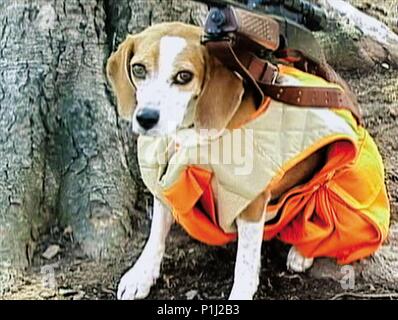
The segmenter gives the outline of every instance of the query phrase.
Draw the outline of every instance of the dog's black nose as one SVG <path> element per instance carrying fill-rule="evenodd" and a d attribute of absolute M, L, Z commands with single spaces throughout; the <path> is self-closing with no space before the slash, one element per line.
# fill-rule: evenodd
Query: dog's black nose
<path fill-rule="evenodd" d="M 137 112 L 136 118 L 141 127 L 145 129 L 146 130 L 148 130 L 152 128 L 158 123 L 160 115 L 159 111 L 155 109 L 145 108 L 143 108 Z"/>

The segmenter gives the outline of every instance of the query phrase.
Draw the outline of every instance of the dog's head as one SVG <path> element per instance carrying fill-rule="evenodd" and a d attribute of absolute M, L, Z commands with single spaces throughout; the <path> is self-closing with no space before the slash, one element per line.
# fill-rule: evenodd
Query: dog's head
<path fill-rule="evenodd" d="M 209 56 L 205 47 L 201 45 L 200 40 L 202 32 L 201 28 L 179 23 L 164 23 L 153 26 L 138 34 L 128 37 L 110 57 L 107 64 L 107 75 L 117 99 L 118 112 L 121 117 L 132 121 L 133 131 L 140 134 L 151 135 L 163 135 L 171 133 L 179 128 L 194 126 L 198 129 L 211 129 L 222 130 L 229 122 L 241 103 L 244 90 L 241 78 L 227 69 L 216 59 Z"/>

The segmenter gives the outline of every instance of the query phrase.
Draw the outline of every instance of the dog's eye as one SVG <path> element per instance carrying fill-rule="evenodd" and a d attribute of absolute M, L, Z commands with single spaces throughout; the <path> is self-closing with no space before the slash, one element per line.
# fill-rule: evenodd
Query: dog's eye
<path fill-rule="evenodd" d="M 182 85 L 187 84 L 191 81 L 193 77 L 193 73 L 189 71 L 182 71 L 178 73 L 177 74 L 174 79 L 174 83 Z"/>
<path fill-rule="evenodd" d="M 146 77 L 147 72 L 145 66 L 141 64 L 133 64 L 131 68 L 133 74 L 136 78 L 143 79 Z"/>

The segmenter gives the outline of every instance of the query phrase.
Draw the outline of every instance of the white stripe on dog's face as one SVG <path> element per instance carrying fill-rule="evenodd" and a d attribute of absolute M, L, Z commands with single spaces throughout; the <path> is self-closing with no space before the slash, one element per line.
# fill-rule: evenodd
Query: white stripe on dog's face
<path fill-rule="evenodd" d="M 164 36 L 166 37 L 161 38 L 159 48 L 159 53 L 158 66 L 159 78 L 167 81 L 173 73 L 176 60 L 177 56 L 186 48 L 187 44 L 186 40 L 182 38 L 178 37 Z"/>
<path fill-rule="evenodd" d="M 146 63 L 147 75 L 145 80 L 134 79 L 136 89 L 137 107 L 133 119 L 133 130 L 137 133 L 151 135 L 162 135 L 172 133 L 183 122 L 185 113 L 196 88 L 196 86 L 191 84 L 185 85 L 179 85 L 173 82 L 177 73 L 183 70 L 188 70 L 194 72 L 194 67 L 190 62 L 180 58 L 187 48 L 187 42 L 184 38 L 173 36 L 163 36 L 158 43 L 158 52 L 155 51 L 157 43 L 153 44 L 151 54 L 144 54 L 146 61 L 151 61 Z M 144 109 L 149 109 L 160 111 L 159 121 L 153 128 L 146 130 L 140 126 L 136 118 L 137 113 Z"/>

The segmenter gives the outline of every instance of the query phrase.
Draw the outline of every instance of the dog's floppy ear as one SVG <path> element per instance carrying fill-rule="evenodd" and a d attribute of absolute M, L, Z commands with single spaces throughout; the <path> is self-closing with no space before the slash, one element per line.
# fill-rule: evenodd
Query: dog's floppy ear
<path fill-rule="evenodd" d="M 131 120 L 132 115 L 136 105 L 136 101 L 135 88 L 130 77 L 129 63 L 134 53 L 134 49 L 136 40 L 136 36 L 128 36 L 126 40 L 120 44 L 117 51 L 112 54 L 108 60 L 106 69 L 107 75 L 117 99 L 117 109 L 120 116 L 127 120 Z"/>
<path fill-rule="evenodd" d="M 216 129 L 218 132 L 226 128 L 241 103 L 244 91 L 242 78 L 222 65 L 220 61 L 214 57 L 209 56 L 206 51 L 205 57 L 206 63 L 205 67 L 206 69 L 203 87 L 197 102 L 194 122 L 196 129 Z"/>

